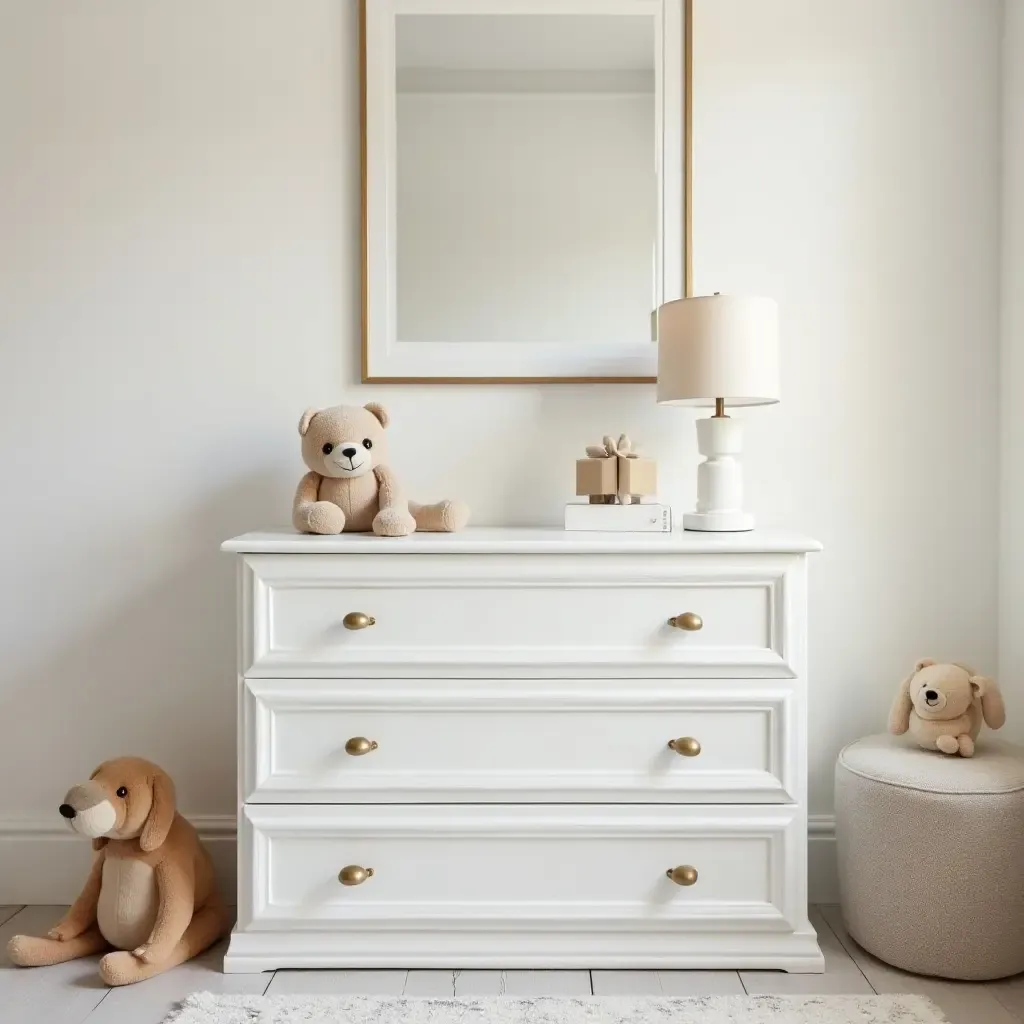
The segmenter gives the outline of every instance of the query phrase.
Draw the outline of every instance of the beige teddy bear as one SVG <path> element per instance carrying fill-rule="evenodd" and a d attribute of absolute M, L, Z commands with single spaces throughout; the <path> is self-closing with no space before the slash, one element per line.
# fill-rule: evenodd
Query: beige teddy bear
<path fill-rule="evenodd" d="M 901 684 L 890 713 L 889 731 L 897 736 L 909 732 L 920 747 L 966 757 L 973 756 L 982 720 L 991 728 L 998 729 L 1005 723 L 1005 708 L 1001 694 L 995 682 L 962 665 L 954 663 L 939 664 L 928 657 L 917 662 L 913 671 Z"/>
<path fill-rule="evenodd" d="M 342 405 L 322 410 L 306 410 L 299 423 L 303 459 L 310 471 L 300 481 L 293 503 L 292 523 L 298 531 L 319 534 L 371 531 L 381 536 L 402 537 L 416 531 L 455 532 L 467 523 L 470 510 L 460 502 L 445 501 L 432 505 L 419 505 L 404 499 L 389 464 L 386 428 L 390 419 L 385 409 L 375 402 L 362 407 Z"/>

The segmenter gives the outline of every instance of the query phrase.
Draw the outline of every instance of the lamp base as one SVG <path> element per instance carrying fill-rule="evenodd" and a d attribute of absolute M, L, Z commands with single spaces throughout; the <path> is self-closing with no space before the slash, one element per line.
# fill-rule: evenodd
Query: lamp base
<path fill-rule="evenodd" d="M 683 530 L 707 532 L 742 532 L 754 529 L 754 517 L 742 509 L 743 489 L 742 468 L 738 457 L 742 449 L 742 427 L 740 422 L 720 414 L 697 421 L 698 449 L 705 459 L 698 467 L 698 481 L 696 510 L 683 515 Z"/>
<path fill-rule="evenodd" d="M 708 513 L 693 512 L 683 514 L 683 530 L 706 532 L 741 532 L 754 530 L 754 518 L 751 514 L 740 512 L 716 512 Z"/>

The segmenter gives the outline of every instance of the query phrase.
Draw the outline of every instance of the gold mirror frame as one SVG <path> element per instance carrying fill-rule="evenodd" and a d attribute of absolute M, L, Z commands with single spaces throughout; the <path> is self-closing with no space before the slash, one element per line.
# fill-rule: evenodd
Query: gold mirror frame
<path fill-rule="evenodd" d="M 368 333 L 368 278 L 367 127 L 367 103 L 366 0 L 359 0 L 360 143 L 361 238 L 361 382 L 373 384 L 570 384 L 591 383 L 614 384 L 654 384 L 658 378 L 650 376 L 595 377 L 591 376 L 553 377 L 372 377 L 369 372 Z M 683 44 L 683 179 L 683 296 L 690 297 L 693 293 L 692 184 L 692 122 L 693 0 L 683 0 L 684 39 Z"/>

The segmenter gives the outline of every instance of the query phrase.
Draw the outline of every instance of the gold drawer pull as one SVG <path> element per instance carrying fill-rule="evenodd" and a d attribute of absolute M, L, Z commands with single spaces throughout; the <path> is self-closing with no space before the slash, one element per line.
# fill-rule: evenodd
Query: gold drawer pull
<path fill-rule="evenodd" d="M 703 626 L 703 620 L 699 615 L 693 612 L 686 612 L 668 619 L 668 624 L 673 627 L 686 631 L 699 631 Z"/>
<path fill-rule="evenodd" d="M 343 625 L 350 630 L 360 630 L 375 625 L 375 620 L 373 617 L 361 612 L 350 612 L 343 618 Z"/>
<path fill-rule="evenodd" d="M 682 756 L 689 757 L 693 757 L 698 756 L 701 752 L 701 745 L 694 737 L 682 737 L 668 741 L 668 747 Z"/>
<path fill-rule="evenodd" d="M 370 740 L 364 737 L 352 737 L 345 743 L 345 752 L 352 756 L 362 756 L 378 748 L 378 742 Z"/>
<path fill-rule="evenodd" d="M 374 870 L 371 868 L 366 868 L 356 865 L 348 865 L 340 871 L 338 878 L 341 883 L 346 886 L 353 886 L 361 884 L 374 875 Z"/>
<path fill-rule="evenodd" d="M 687 865 L 682 865 L 666 871 L 666 876 L 673 882 L 678 885 L 687 887 L 695 884 L 698 878 L 698 872 L 693 866 Z"/>

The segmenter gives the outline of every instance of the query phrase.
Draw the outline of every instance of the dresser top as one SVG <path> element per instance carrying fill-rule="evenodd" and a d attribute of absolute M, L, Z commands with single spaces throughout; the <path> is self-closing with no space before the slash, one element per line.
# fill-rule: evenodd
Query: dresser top
<path fill-rule="evenodd" d="M 821 551 L 821 543 L 796 533 L 778 530 L 759 530 L 735 533 L 706 533 L 675 530 L 670 533 L 615 533 L 566 531 L 560 527 L 538 528 L 470 527 L 458 533 L 416 533 L 406 538 L 384 538 L 369 534 L 348 534 L 325 536 L 301 534 L 289 528 L 246 533 L 225 542 L 221 550 L 240 553 L 324 554 L 329 553 L 442 553 L 447 554 L 526 553 L 576 554 L 623 553 L 799 553 Z"/>

